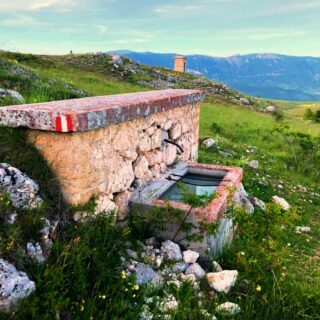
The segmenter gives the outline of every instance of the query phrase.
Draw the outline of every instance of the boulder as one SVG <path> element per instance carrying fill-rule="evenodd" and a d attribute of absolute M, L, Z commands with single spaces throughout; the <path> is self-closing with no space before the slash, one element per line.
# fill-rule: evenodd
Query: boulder
<path fill-rule="evenodd" d="M 194 274 L 196 276 L 197 280 L 199 280 L 205 277 L 206 274 L 202 267 L 197 263 L 193 263 L 186 269 L 185 274 L 186 275 L 190 274 Z"/>
<path fill-rule="evenodd" d="M 32 261 L 40 263 L 44 263 L 45 261 L 45 257 L 44 257 L 42 249 L 39 243 L 38 242 L 34 245 L 30 242 L 28 243 L 27 244 L 26 249 L 27 255 Z"/>
<path fill-rule="evenodd" d="M 29 279 L 26 273 L 17 271 L 15 267 L 7 261 L 0 259 L 0 309 L 4 311 L 14 311 L 16 308 L 19 301 L 24 298 L 31 294 L 35 289 L 35 283 Z"/>
<path fill-rule="evenodd" d="M 250 101 L 248 99 L 244 98 L 240 98 L 239 100 L 240 104 L 245 105 L 250 105 Z"/>
<path fill-rule="evenodd" d="M 270 113 L 277 111 L 277 107 L 272 105 L 268 106 L 264 109 L 265 112 Z"/>
<path fill-rule="evenodd" d="M 216 140 L 215 140 L 211 138 L 207 139 L 202 142 L 202 144 L 206 149 L 208 149 L 216 145 Z"/>
<path fill-rule="evenodd" d="M 154 271 L 150 266 L 143 263 L 138 263 L 135 269 L 136 277 L 136 283 L 140 285 L 144 285 L 149 283 L 155 286 L 158 286 L 162 284 L 163 280 L 163 278 Z"/>
<path fill-rule="evenodd" d="M 23 103 L 25 101 L 22 95 L 18 92 L 14 90 L 4 89 L 0 88 L 0 99 L 3 98 L 4 98 L 8 95 L 13 99 L 17 101 L 18 102 Z"/>
<path fill-rule="evenodd" d="M 266 206 L 266 204 L 261 200 L 255 197 L 252 197 L 251 199 L 250 197 L 250 201 L 253 206 L 256 206 L 263 210 L 265 210 Z"/>
<path fill-rule="evenodd" d="M 258 169 L 259 167 L 259 162 L 257 160 L 253 160 L 249 162 L 248 161 L 248 166 L 254 169 Z"/>
<path fill-rule="evenodd" d="M 272 198 L 273 202 L 280 206 L 283 210 L 287 211 L 290 210 L 291 207 L 289 203 L 283 198 L 277 196 L 273 196 Z"/>
<path fill-rule="evenodd" d="M 207 280 L 210 287 L 215 290 L 219 292 L 221 292 L 228 293 L 233 286 L 235 285 L 237 278 L 238 274 L 238 270 L 223 270 L 225 271 L 209 273 L 207 275 Z"/>
<path fill-rule="evenodd" d="M 185 263 L 190 264 L 195 263 L 199 257 L 199 253 L 195 251 L 191 250 L 187 250 L 183 252 L 183 259 Z"/>
<path fill-rule="evenodd" d="M 167 240 L 163 242 L 162 243 L 161 251 L 167 260 L 182 260 L 182 256 L 180 246 L 177 244 L 169 240 Z"/>
<path fill-rule="evenodd" d="M 302 226 L 296 226 L 295 229 L 295 233 L 299 234 L 304 233 L 309 233 L 311 232 L 311 228 L 310 227 Z"/>
<path fill-rule="evenodd" d="M 0 163 L 0 192 L 8 193 L 14 207 L 27 209 L 28 208 L 35 208 L 39 206 L 42 202 L 42 198 L 38 195 L 39 189 L 38 184 L 31 179 L 25 174 L 19 170 L 5 163 Z"/>
<path fill-rule="evenodd" d="M 234 316 L 240 313 L 241 311 L 241 309 L 239 305 L 231 302 L 226 302 L 220 305 L 216 308 L 216 312 L 217 312 L 222 315 L 227 316 Z"/>

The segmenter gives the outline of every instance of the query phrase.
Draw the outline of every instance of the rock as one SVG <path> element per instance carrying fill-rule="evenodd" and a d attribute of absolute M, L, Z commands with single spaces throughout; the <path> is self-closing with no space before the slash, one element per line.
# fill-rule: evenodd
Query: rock
<path fill-rule="evenodd" d="M 179 263 L 174 264 L 171 266 L 170 266 L 163 270 L 163 274 L 178 273 L 184 272 L 187 268 L 188 266 L 189 265 L 183 262 L 179 262 Z"/>
<path fill-rule="evenodd" d="M 304 233 L 309 233 L 311 232 L 311 228 L 310 227 L 302 226 L 296 226 L 295 229 L 295 233 L 299 234 Z"/>
<path fill-rule="evenodd" d="M 283 198 L 277 196 L 273 196 L 272 198 L 273 202 L 279 205 L 282 209 L 286 211 L 290 210 L 291 207 L 289 203 Z"/>
<path fill-rule="evenodd" d="M 225 271 L 209 273 L 207 275 L 207 280 L 210 287 L 215 290 L 219 292 L 229 293 L 230 289 L 235 285 L 237 279 L 238 273 L 238 271 L 234 270 L 225 270 Z"/>
<path fill-rule="evenodd" d="M 146 152 L 151 150 L 152 149 L 151 144 L 151 139 L 148 134 L 143 132 L 143 133 L 140 134 L 139 138 L 138 151 L 141 152 Z"/>
<path fill-rule="evenodd" d="M 169 131 L 169 136 L 171 140 L 175 140 L 179 138 L 181 136 L 182 130 L 181 124 L 178 122 L 176 123 L 174 123 L 168 131 Z"/>
<path fill-rule="evenodd" d="M 148 166 L 149 164 L 145 156 L 139 156 L 135 162 L 133 163 L 133 167 L 134 173 L 136 178 L 140 179 L 143 178 L 148 170 Z"/>
<path fill-rule="evenodd" d="M 169 240 L 165 240 L 167 241 L 162 242 L 161 252 L 163 253 L 164 257 L 168 260 L 182 260 L 182 256 L 180 246 L 177 244 Z"/>
<path fill-rule="evenodd" d="M 160 170 L 161 174 L 164 174 L 166 172 L 167 168 L 167 166 L 163 163 L 161 163 L 160 166 Z"/>
<path fill-rule="evenodd" d="M 164 162 L 166 166 L 171 166 L 175 161 L 177 153 L 177 147 L 171 144 L 168 144 L 168 142 L 164 148 L 163 153 L 163 162 Z"/>
<path fill-rule="evenodd" d="M 154 133 L 152 134 L 151 139 L 151 148 L 153 149 L 160 148 L 162 143 L 162 133 L 160 129 L 156 129 Z"/>
<path fill-rule="evenodd" d="M 22 95 L 18 92 L 14 90 L 12 90 L 4 89 L 0 88 L 0 99 L 6 97 L 8 95 L 13 99 L 17 101 L 18 102 L 23 103 L 25 101 Z"/>
<path fill-rule="evenodd" d="M 155 237 L 153 237 L 146 239 L 145 242 L 147 246 L 151 246 L 155 247 L 157 245 L 157 241 L 156 241 Z"/>
<path fill-rule="evenodd" d="M 258 207 L 263 210 L 265 210 L 266 206 L 264 202 L 261 200 L 255 197 L 251 198 L 250 199 L 251 204 Z"/>
<path fill-rule="evenodd" d="M 19 215 L 15 212 L 11 213 L 10 213 L 7 218 L 7 223 L 10 224 L 14 224 L 18 216 Z"/>
<path fill-rule="evenodd" d="M 211 138 L 207 139 L 202 142 L 202 144 L 206 149 L 208 149 L 216 145 L 216 140 L 215 140 Z"/>
<path fill-rule="evenodd" d="M 190 282 L 192 285 L 195 284 L 197 279 L 195 274 L 191 273 L 192 274 L 186 274 L 188 275 L 181 274 L 181 280 L 184 281 Z"/>
<path fill-rule="evenodd" d="M 249 214 L 253 214 L 254 212 L 254 207 L 250 201 L 245 197 L 241 197 L 240 200 L 240 207 L 244 208 L 245 211 Z"/>
<path fill-rule="evenodd" d="M 275 106 L 269 105 L 271 106 L 268 106 L 265 108 L 264 109 L 265 112 L 271 113 L 276 111 L 277 109 L 277 107 Z"/>
<path fill-rule="evenodd" d="M 233 155 L 231 153 L 222 151 L 219 150 L 218 152 L 220 156 L 221 156 L 225 158 L 232 157 Z"/>
<path fill-rule="evenodd" d="M 155 286 L 157 286 L 161 285 L 163 281 L 162 277 L 155 272 L 150 266 L 143 263 L 138 263 L 135 269 L 136 277 L 136 283 L 140 285 L 144 285 L 150 283 Z"/>
<path fill-rule="evenodd" d="M 162 151 L 158 150 L 154 150 L 146 153 L 144 155 L 146 158 L 150 167 L 154 166 L 156 164 L 160 164 L 162 161 Z"/>
<path fill-rule="evenodd" d="M 259 168 L 259 162 L 257 160 L 253 160 L 249 162 L 248 161 L 248 166 L 252 168 L 257 169 Z"/>
<path fill-rule="evenodd" d="M 39 206 L 42 202 L 42 198 L 38 195 L 39 189 L 38 184 L 31 179 L 25 174 L 19 170 L 5 163 L 0 163 L 0 192 L 8 193 L 14 207 L 27 209 L 28 208 L 35 208 Z"/>
<path fill-rule="evenodd" d="M 118 194 L 114 197 L 114 202 L 115 204 L 118 208 L 118 220 L 123 220 L 127 218 L 129 213 L 129 202 L 132 195 L 132 192 L 131 192 L 127 190 Z"/>
<path fill-rule="evenodd" d="M 240 104 L 245 105 L 250 105 L 250 101 L 249 100 L 244 98 L 240 98 L 239 100 Z"/>
<path fill-rule="evenodd" d="M 241 309 L 239 305 L 231 302 L 226 302 L 220 305 L 216 308 L 216 312 L 220 313 L 221 315 L 228 316 L 234 316 L 240 313 L 241 311 Z"/>
<path fill-rule="evenodd" d="M 199 257 L 199 253 L 196 252 L 192 250 L 187 250 L 183 252 L 183 259 L 185 263 L 190 264 L 195 263 Z"/>
<path fill-rule="evenodd" d="M 161 168 L 159 164 L 155 164 L 154 166 L 150 168 L 150 170 L 154 179 L 156 179 L 160 178 L 161 174 Z"/>
<path fill-rule="evenodd" d="M 34 246 L 33 244 L 29 242 L 26 247 L 27 255 L 30 259 L 36 262 L 40 263 L 44 263 L 45 261 L 45 257 L 44 257 L 42 249 L 39 243 L 37 242 Z"/>
<path fill-rule="evenodd" d="M 185 274 L 186 275 L 191 274 L 195 274 L 195 275 L 197 279 L 198 280 L 202 279 L 206 274 L 204 270 L 202 268 L 198 263 L 193 263 L 186 269 Z"/>
<path fill-rule="evenodd" d="M 35 283 L 29 279 L 26 273 L 17 271 L 15 267 L 7 261 L 0 259 L 0 309 L 4 311 L 11 311 L 15 310 L 18 302 L 32 293 L 35 289 Z"/>
<path fill-rule="evenodd" d="M 153 125 L 145 129 L 145 132 L 150 136 L 156 131 L 157 127 Z"/>
<path fill-rule="evenodd" d="M 167 131 L 168 130 L 170 129 L 173 124 L 173 121 L 171 120 L 167 120 L 163 127 L 163 129 Z"/>
<path fill-rule="evenodd" d="M 111 213 L 118 210 L 116 209 L 118 209 L 115 203 L 110 199 L 108 195 L 105 195 L 98 198 L 96 205 L 95 214 L 106 213 Z"/>
<path fill-rule="evenodd" d="M 219 263 L 215 261 L 212 262 L 212 267 L 215 272 L 219 272 L 223 271 L 223 270 Z"/>

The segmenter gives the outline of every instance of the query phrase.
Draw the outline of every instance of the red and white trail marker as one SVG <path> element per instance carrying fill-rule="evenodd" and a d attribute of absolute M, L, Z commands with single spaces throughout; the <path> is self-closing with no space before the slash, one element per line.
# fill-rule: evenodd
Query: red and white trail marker
<path fill-rule="evenodd" d="M 65 115 L 67 116 L 57 116 L 56 119 L 56 131 L 59 132 L 69 132 L 73 131 L 73 127 L 72 120 L 70 115 Z"/>

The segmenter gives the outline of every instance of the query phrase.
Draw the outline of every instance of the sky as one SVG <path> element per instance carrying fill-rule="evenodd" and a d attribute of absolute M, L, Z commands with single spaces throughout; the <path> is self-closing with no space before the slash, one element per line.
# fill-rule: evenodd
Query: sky
<path fill-rule="evenodd" d="M 229 56 L 237 54 L 260 53 L 277 53 L 304 56 L 320 56 L 320 0 L 176 0 L 0 0 L 0 49 L 21 52 L 52 54 L 66 54 L 71 50 L 75 53 L 108 51 L 126 49 L 135 51 L 170 52 L 185 54 L 200 54 L 216 56 Z"/>

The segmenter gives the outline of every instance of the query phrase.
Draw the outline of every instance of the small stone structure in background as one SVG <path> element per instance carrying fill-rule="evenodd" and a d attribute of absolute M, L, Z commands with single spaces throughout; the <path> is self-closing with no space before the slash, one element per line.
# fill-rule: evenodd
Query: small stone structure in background
<path fill-rule="evenodd" d="M 184 56 L 175 56 L 174 59 L 174 71 L 179 72 L 185 73 L 186 71 L 186 62 L 187 58 Z"/>
<path fill-rule="evenodd" d="M 0 125 L 12 127 L 23 127 L 30 128 L 27 132 L 29 142 L 33 143 L 46 161 L 50 164 L 60 183 L 62 193 L 66 201 L 73 205 L 85 204 L 94 194 L 98 196 L 98 211 L 107 211 L 121 209 L 120 219 L 126 218 L 128 201 L 134 189 L 143 185 L 156 178 L 175 162 L 177 158 L 184 161 L 197 159 L 199 132 L 199 104 L 204 98 L 204 92 L 196 90 L 163 90 L 155 91 L 76 99 L 35 104 L 12 106 L 0 108 Z M 166 142 L 170 140 L 183 148 L 183 154 L 177 146 Z"/>

